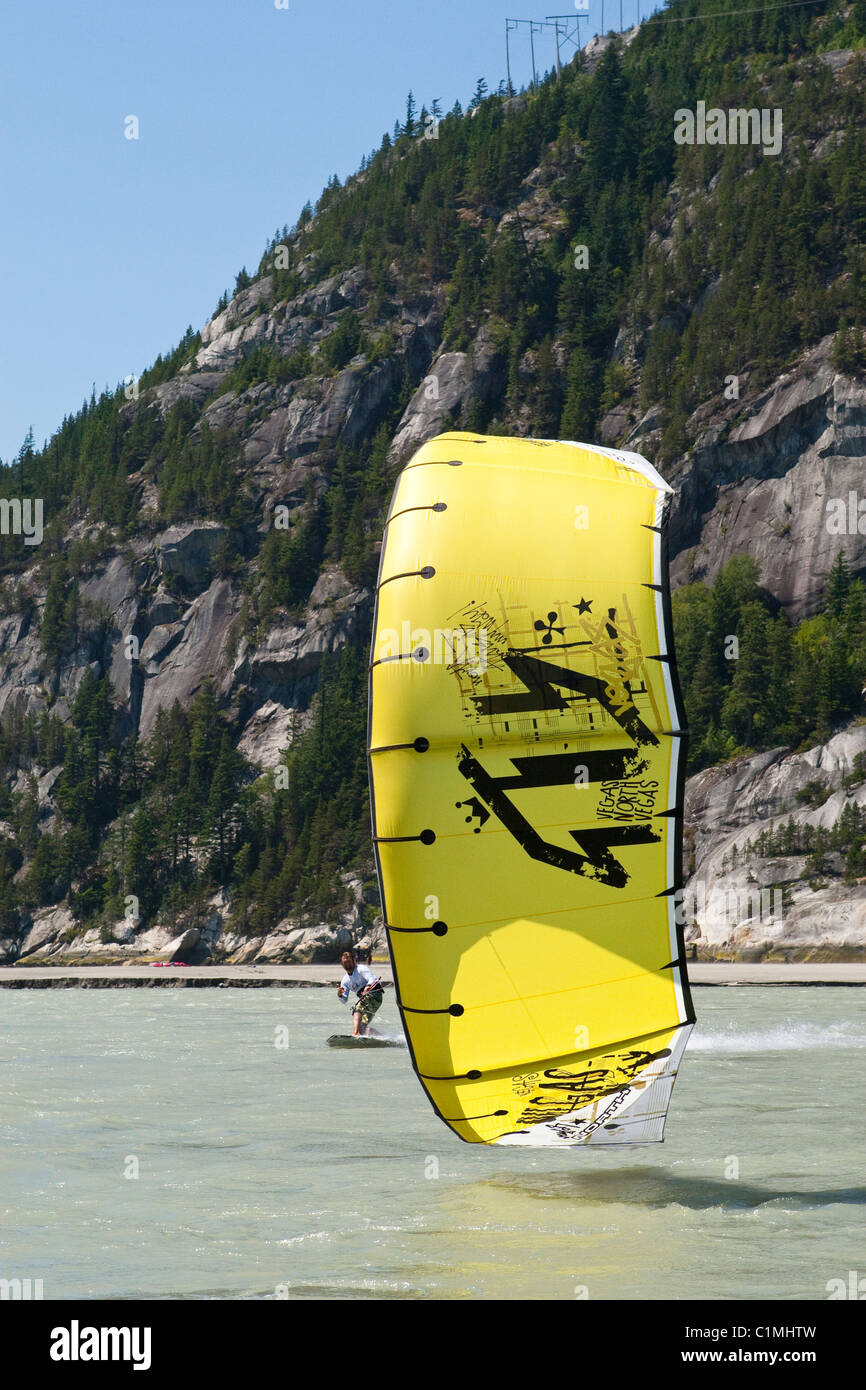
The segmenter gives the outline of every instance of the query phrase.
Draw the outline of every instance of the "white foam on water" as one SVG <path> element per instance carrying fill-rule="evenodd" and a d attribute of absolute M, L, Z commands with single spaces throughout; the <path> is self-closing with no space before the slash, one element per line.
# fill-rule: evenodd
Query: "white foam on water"
<path fill-rule="evenodd" d="M 335 1233 L 332 1231 L 317 1231 L 301 1234 L 290 1238 L 286 1238 L 276 1242 L 279 1245 L 291 1246 L 296 1245 L 302 1245 L 307 1242 L 314 1241 L 332 1241 L 335 1237 Z"/>
<path fill-rule="evenodd" d="M 688 1052 L 702 1051 L 724 1055 L 786 1051 L 804 1051 L 838 1049 L 866 1049 L 866 1028 L 861 1022 L 843 1021 L 826 1026 L 797 1021 L 739 1033 L 733 1025 L 722 1031 L 701 1031 L 698 1024 L 688 1046 Z"/>

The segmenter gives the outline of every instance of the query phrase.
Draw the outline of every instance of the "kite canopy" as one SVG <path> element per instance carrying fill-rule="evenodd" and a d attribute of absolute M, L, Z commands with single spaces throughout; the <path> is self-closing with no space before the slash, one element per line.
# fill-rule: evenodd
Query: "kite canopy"
<path fill-rule="evenodd" d="M 401 472 L 392 499 L 381 557 L 370 671 L 369 752 L 373 829 L 382 899 L 400 1007 L 415 1069 L 438 1115 L 465 1141 L 546 1146 L 660 1142 L 672 1085 L 693 1018 L 676 907 L 679 900 L 685 733 L 672 647 L 664 526 L 671 489 L 645 458 L 583 444 L 446 433 L 425 444 Z"/>

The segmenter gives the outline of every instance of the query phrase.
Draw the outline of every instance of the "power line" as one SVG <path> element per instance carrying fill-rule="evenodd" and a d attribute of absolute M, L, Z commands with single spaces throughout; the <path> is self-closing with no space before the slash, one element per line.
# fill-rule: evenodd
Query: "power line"
<path fill-rule="evenodd" d="M 557 79 L 561 78 L 562 72 L 560 40 L 573 42 L 579 53 L 580 47 L 580 35 L 579 24 L 582 17 L 589 18 L 580 14 L 571 14 L 569 15 L 555 15 L 547 16 L 545 20 L 546 24 L 554 23 L 555 29 Z M 570 33 L 569 28 L 573 23 L 575 27 Z M 559 28 L 562 21 L 562 29 Z"/>
<path fill-rule="evenodd" d="M 657 14 L 649 16 L 649 20 L 655 19 L 660 23 L 667 23 L 690 22 L 718 17 L 725 17 L 746 14 L 761 14 L 772 11 L 825 3 L 825 0 L 787 0 L 784 3 L 739 10 L 730 10 L 687 16 L 662 16 Z"/>
<path fill-rule="evenodd" d="M 522 25 L 528 26 L 531 46 L 533 77 L 533 88 L 537 88 L 537 75 L 534 40 L 535 34 L 551 27 L 555 28 L 557 54 L 557 75 L 561 76 L 560 39 L 575 41 L 573 33 L 568 33 L 568 25 L 573 22 L 576 26 L 577 39 L 576 46 L 579 52 L 579 20 L 588 16 L 580 14 L 563 16 L 548 16 L 543 20 L 507 18 L 505 22 L 507 77 L 507 84 L 510 95 L 514 90 L 511 78 L 510 53 L 510 33 L 517 30 Z M 560 21 L 564 21 L 564 28 L 560 28 Z"/>
<path fill-rule="evenodd" d="M 544 20 L 521 19 L 511 18 L 506 20 L 506 54 L 509 95 L 514 91 L 511 77 L 510 54 L 510 33 L 523 25 L 529 26 L 532 57 L 533 87 L 537 87 L 534 36 L 545 28 L 555 27 L 557 77 L 561 76 L 560 37 L 574 43 L 580 55 L 580 34 L 579 23 L 581 18 L 588 18 L 588 0 L 585 14 L 547 16 Z M 823 4 L 826 0 L 784 0 L 780 3 L 762 6 L 681 16 L 664 15 L 657 11 L 642 21 L 640 17 L 640 6 L 641 0 L 637 0 L 637 26 L 654 21 L 660 24 L 698 22 L 715 18 L 725 18 L 743 15 L 759 14 Z M 601 28 L 599 37 L 604 36 L 604 0 L 601 0 Z M 568 23 L 575 23 L 577 38 L 568 31 Z M 622 0 L 620 0 L 620 32 L 623 32 L 623 19 Z M 565 27 L 560 31 L 560 22 L 565 22 Z"/>

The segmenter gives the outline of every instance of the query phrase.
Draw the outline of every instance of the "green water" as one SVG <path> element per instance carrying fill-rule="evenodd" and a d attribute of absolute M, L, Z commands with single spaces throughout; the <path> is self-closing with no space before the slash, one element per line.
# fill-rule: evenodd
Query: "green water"
<path fill-rule="evenodd" d="M 866 1271 L 864 1154 L 866 990 L 854 988 L 751 988 L 696 988 L 699 1022 L 675 1087 L 665 1145 L 622 1152 L 500 1150 L 462 1144 L 432 1115 L 403 1048 L 357 1053 L 327 1048 L 326 1038 L 349 1023 L 330 989 L 0 990 L 0 1277 L 43 1278 L 44 1298 L 274 1298 L 283 1285 L 291 1298 L 626 1299 L 825 1299 L 827 1281 Z M 389 997 L 376 1026 L 399 1032 L 395 1002 Z"/>

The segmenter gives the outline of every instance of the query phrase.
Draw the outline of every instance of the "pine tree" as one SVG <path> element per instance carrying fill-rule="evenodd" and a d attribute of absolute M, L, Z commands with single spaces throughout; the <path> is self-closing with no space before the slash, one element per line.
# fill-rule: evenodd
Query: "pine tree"
<path fill-rule="evenodd" d="M 65 566 L 61 563 L 57 563 L 52 566 L 48 585 L 40 630 L 40 643 L 49 661 L 55 666 L 59 665 L 61 655 L 68 637 L 67 610 L 67 584 Z"/>
<path fill-rule="evenodd" d="M 553 438 L 557 437 L 561 408 L 561 399 L 557 368 L 551 340 L 547 337 L 539 347 L 536 358 L 535 371 L 536 378 L 533 432 L 543 438 Z"/>
<path fill-rule="evenodd" d="M 233 833 L 237 825 L 236 809 L 244 767 L 243 759 L 234 750 L 228 731 L 222 733 L 219 753 L 213 771 L 204 818 L 202 839 L 211 849 L 211 866 L 218 882 L 223 883 L 228 876 L 234 852 Z"/>
<path fill-rule="evenodd" d="M 401 133 L 413 139 L 417 133 L 417 126 L 416 115 L 417 111 L 415 99 L 411 89 L 407 98 L 405 122 Z"/>
<path fill-rule="evenodd" d="M 722 707 L 722 727 L 734 736 L 744 748 L 752 747 L 754 735 L 761 739 L 764 723 L 762 706 L 769 677 L 767 660 L 769 631 L 769 617 L 761 605 L 753 602 L 743 606 L 738 623 L 739 655 L 735 665 L 736 669 Z"/>
<path fill-rule="evenodd" d="M 837 619 L 841 616 L 849 590 L 851 580 L 844 552 L 840 549 L 828 576 L 825 597 L 826 612 Z"/>

